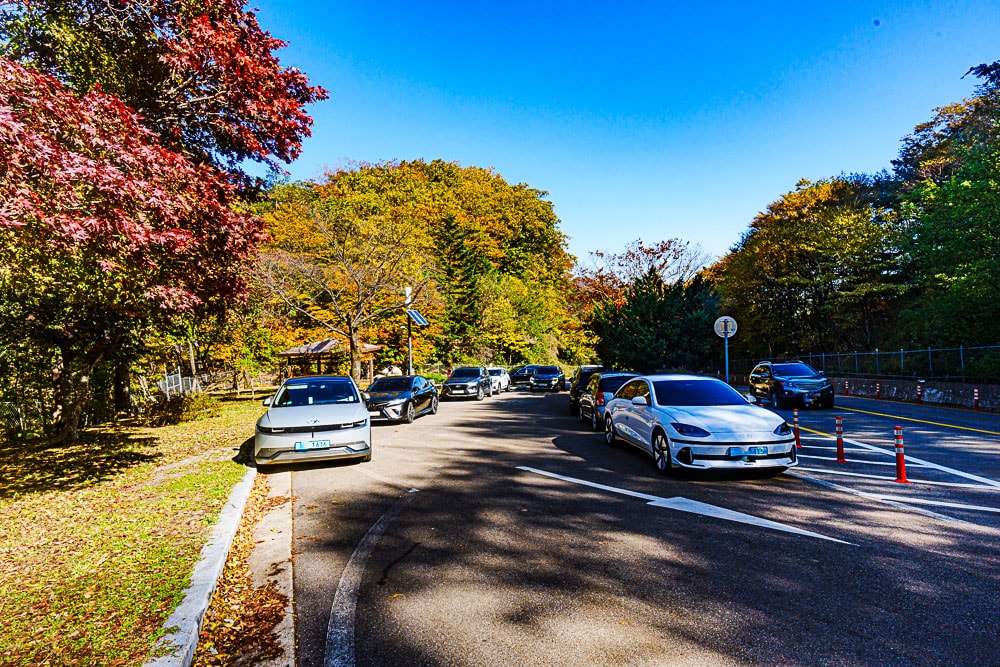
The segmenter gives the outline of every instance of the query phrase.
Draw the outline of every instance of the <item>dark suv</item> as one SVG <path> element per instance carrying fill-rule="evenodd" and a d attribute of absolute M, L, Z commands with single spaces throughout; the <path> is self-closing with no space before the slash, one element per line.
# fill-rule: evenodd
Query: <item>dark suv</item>
<path fill-rule="evenodd" d="M 529 387 L 532 392 L 543 390 L 557 392 L 564 388 L 565 376 L 562 370 L 557 366 L 539 366 L 535 372 L 529 379 Z"/>
<path fill-rule="evenodd" d="M 602 365 L 580 365 L 571 377 L 569 389 L 569 411 L 571 415 L 579 415 L 579 400 L 581 392 L 583 391 L 590 379 L 594 374 L 605 370 Z"/>
<path fill-rule="evenodd" d="M 816 406 L 826 409 L 832 408 L 834 404 L 834 390 L 830 380 L 804 362 L 762 362 L 755 367 L 749 377 L 751 395 L 759 399 L 768 399 L 774 409 Z"/>
<path fill-rule="evenodd" d="M 492 395 L 492 380 L 485 367 L 461 367 L 455 368 L 444 383 L 442 389 L 442 398 L 474 397 L 479 400 Z"/>

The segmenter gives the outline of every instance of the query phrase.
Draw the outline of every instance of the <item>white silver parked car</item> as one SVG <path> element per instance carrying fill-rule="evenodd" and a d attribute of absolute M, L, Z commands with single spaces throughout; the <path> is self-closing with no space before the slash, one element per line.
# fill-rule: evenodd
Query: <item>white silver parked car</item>
<path fill-rule="evenodd" d="M 652 457 L 658 470 L 664 474 L 676 468 L 709 469 L 769 468 L 776 472 L 798 464 L 792 430 L 782 417 L 771 411 L 749 403 L 745 397 L 717 378 L 690 375 L 650 375 L 637 377 L 623 385 L 606 405 L 604 418 L 605 442 L 610 446 L 622 441 L 641 449 Z"/>
<path fill-rule="evenodd" d="M 371 426 L 367 407 L 360 391 L 349 376 L 317 376 L 290 379 L 285 381 L 274 396 L 263 400 L 267 410 L 257 421 L 254 448 L 256 464 L 261 466 L 304 461 L 319 461 L 341 459 L 371 460 Z"/>
<path fill-rule="evenodd" d="M 492 390 L 494 394 L 512 390 L 510 375 L 507 370 L 501 367 L 490 367 L 486 369 L 491 378 L 492 386 Z"/>

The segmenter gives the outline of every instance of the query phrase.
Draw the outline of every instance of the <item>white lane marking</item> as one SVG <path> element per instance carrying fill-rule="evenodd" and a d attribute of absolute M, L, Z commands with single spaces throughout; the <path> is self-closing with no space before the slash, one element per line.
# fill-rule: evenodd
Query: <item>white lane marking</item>
<path fill-rule="evenodd" d="M 874 461 L 858 459 L 852 459 L 848 462 L 866 465 L 893 466 L 896 465 L 894 461 Z M 832 457 L 816 456 L 799 454 L 798 459 L 807 459 L 829 461 L 836 462 L 836 457 Z M 907 468 L 910 469 L 928 467 L 920 464 L 913 464 L 907 461 Z"/>
<path fill-rule="evenodd" d="M 737 522 L 850 545 L 851 543 L 789 526 L 776 522 L 681 497 L 665 498 L 605 485 L 525 466 L 518 466 L 517 469 L 614 493 L 647 500 L 649 505 Z"/>
<path fill-rule="evenodd" d="M 895 478 L 886 476 L 875 475 L 823 468 L 817 468 L 800 467 L 795 469 L 807 472 L 836 475 L 895 482 Z M 990 491 L 994 491 L 995 487 L 978 484 L 966 484 L 964 483 L 909 479 L 909 484 L 941 486 L 956 488 L 963 488 Z"/>
<path fill-rule="evenodd" d="M 971 505 L 951 502 L 917 498 L 911 498 L 899 496 L 883 495 L 879 495 L 879 499 L 883 499 L 907 503 L 922 504 L 957 509 L 995 513 L 1000 513 L 1000 508 L 994 507 Z"/>
<path fill-rule="evenodd" d="M 911 461 L 924 467 L 931 468 L 980 483 L 981 484 L 1000 489 L 1000 482 L 956 469 L 938 464 L 913 456 L 906 454 L 906 462 L 910 463 Z M 880 447 L 860 441 L 844 439 L 845 444 L 861 447 L 869 451 L 894 456 L 894 450 L 887 450 Z"/>
<path fill-rule="evenodd" d="M 846 487 L 827 481 L 800 474 L 800 469 L 788 470 L 783 473 L 802 480 L 860 497 L 882 503 L 900 509 L 917 513 L 926 516 L 945 521 L 970 525 L 978 525 L 963 520 L 922 509 L 878 495 L 860 491 Z"/>
<path fill-rule="evenodd" d="M 386 528 L 402 510 L 419 489 L 411 489 L 408 493 L 393 504 L 369 530 L 353 552 L 341 576 L 331 609 L 328 625 L 324 656 L 324 667 L 355 667 L 355 617 L 360 585 L 366 564 L 377 541 Z"/>

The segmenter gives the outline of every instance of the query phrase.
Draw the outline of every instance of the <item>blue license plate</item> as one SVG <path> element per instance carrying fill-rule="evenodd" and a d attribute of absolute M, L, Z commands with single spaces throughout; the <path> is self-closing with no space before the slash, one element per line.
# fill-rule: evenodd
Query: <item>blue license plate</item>
<path fill-rule="evenodd" d="M 747 455 L 752 456 L 767 456 L 767 447 L 751 447 L 747 449 Z"/>

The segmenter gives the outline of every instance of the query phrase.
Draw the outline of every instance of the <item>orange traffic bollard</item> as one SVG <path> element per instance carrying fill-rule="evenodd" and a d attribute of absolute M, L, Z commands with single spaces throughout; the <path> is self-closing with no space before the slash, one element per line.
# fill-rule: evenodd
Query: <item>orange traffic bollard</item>
<path fill-rule="evenodd" d="M 836 416 L 836 433 L 837 455 L 836 463 L 847 463 L 844 452 L 843 429 L 843 425 L 842 416 Z"/>
<path fill-rule="evenodd" d="M 895 481 L 898 483 L 910 483 L 906 476 L 904 449 L 902 430 L 902 426 L 895 426 L 894 429 L 897 478 Z"/>
<path fill-rule="evenodd" d="M 974 387 L 974 398 L 973 407 L 974 411 L 979 411 L 979 391 L 978 387 Z"/>
<path fill-rule="evenodd" d="M 801 443 L 799 421 L 799 412 L 797 408 L 793 409 L 794 421 L 794 425 L 793 429 L 795 442 L 797 450 L 802 448 Z"/>

